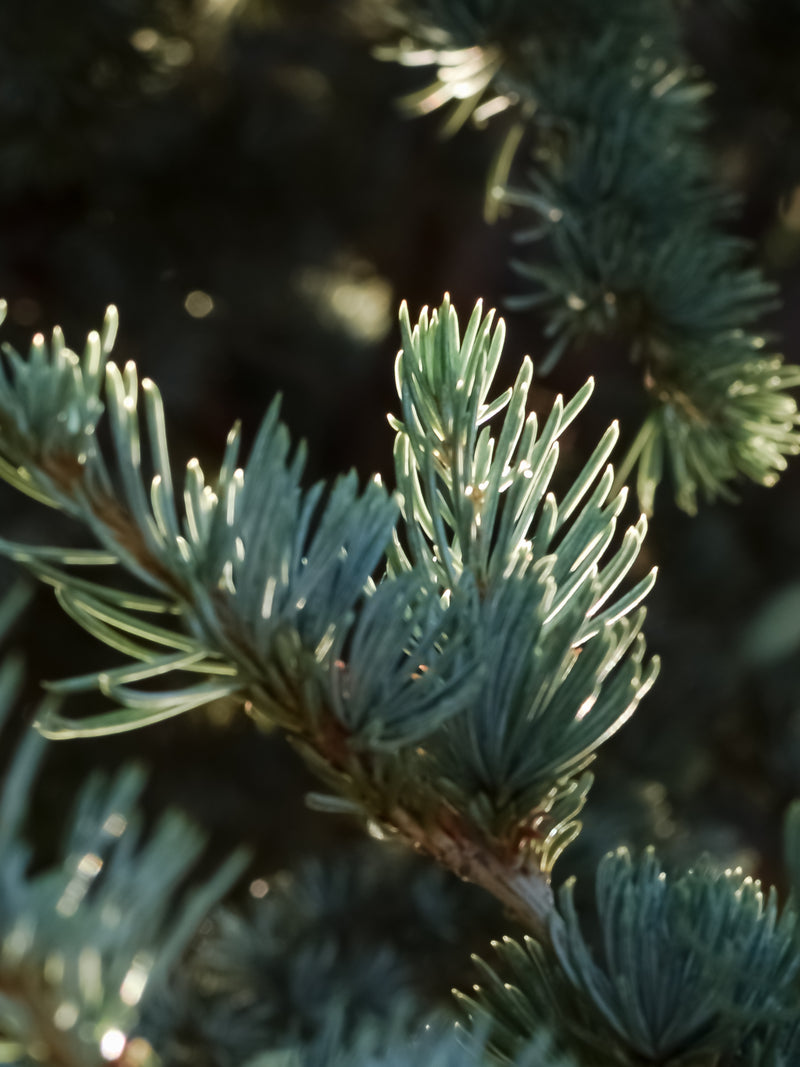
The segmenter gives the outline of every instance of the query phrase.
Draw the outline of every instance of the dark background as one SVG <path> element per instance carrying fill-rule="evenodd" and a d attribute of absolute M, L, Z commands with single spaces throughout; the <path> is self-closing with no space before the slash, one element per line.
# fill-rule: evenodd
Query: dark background
<path fill-rule="evenodd" d="M 213 472 L 231 422 L 242 417 L 248 441 L 274 393 L 283 392 L 283 414 L 294 436 L 309 442 L 308 481 L 355 466 L 362 475 L 391 472 L 391 435 L 384 416 L 392 407 L 397 305 L 407 298 L 413 315 L 448 291 L 465 317 L 478 297 L 497 307 L 519 285 L 508 268 L 512 223 L 481 221 L 486 172 L 503 131 L 467 129 L 443 141 L 439 115 L 410 121 L 397 108 L 397 98 L 423 85 L 431 73 L 377 61 L 371 49 L 382 38 L 381 4 L 313 2 L 233 4 L 146 0 L 6 0 L 0 7 L 0 291 L 10 302 L 5 337 L 24 348 L 33 332 L 61 324 L 76 349 L 111 301 L 121 310 L 117 361 L 133 360 L 162 387 L 177 462 L 195 455 Z M 800 790 L 800 460 L 772 491 L 741 484 L 739 504 L 705 504 L 694 519 L 680 513 L 662 489 L 646 552 L 662 573 L 649 603 L 648 644 L 663 657 L 662 678 L 630 724 L 601 753 L 582 837 L 559 864 L 559 876 L 589 870 L 600 853 L 620 843 L 656 843 L 670 860 L 685 861 L 706 849 L 780 882 L 780 822 L 786 805 Z M 710 101 L 709 138 L 721 182 L 744 196 L 737 230 L 754 241 L 754 254 L 780 286 L 783 306 L 764 327 L 780 336 L 788 360 L 800 360 L 800 4 L 773 0 L 686 8 L 686 46 L 718 88 Z M 217 852 L 243 839 L 255 848 L 251 877 L 296 864 L 304 855 L 337 853 L 363 833 L 346 821 L 305 811 L 302 795 L 313 783 L 281 740 L 258 735 L 246 718 L 215 707 L 123 738 L 53 745 L 37 800 L 42 839 L 53 833 L 49 812 L 60 810 L 88 769 L 138 755 L 153 767 L 148 805 L 180 804 L 208 829 Z M 600 342 L 566 357 L 534 395 L 546 407 L 557 391 L 574 392 L 591 372 L 598 378 L 598 394 L 573 437 L 564 467 L 573 468 L 617 415 L 630 440 L 641 412 L 642 391 L 622 349 Z M 60 615 L 48 590 L 41 590 L 16 631 L 32 684 L 19 718 L 31 715 L 37 680 L 100 667 L 113 659 Z M 2 536 L 47 543 L 84 543 L 82 530 L 1 488 Z M 545 351 L 535 315 L 510 313 L 503 379 L 511 378 L 522 356 Z M 0 585 L 10 587 L 16 572 L 3 563 Z"/>

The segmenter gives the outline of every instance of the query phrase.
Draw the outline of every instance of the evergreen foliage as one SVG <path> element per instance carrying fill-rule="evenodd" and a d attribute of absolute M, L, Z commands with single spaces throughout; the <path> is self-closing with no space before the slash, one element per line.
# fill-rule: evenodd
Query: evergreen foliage
<path fill-rule="evenodd" d="M 238 467 L 237 428 L 231 431 L 214 489 L 191 459 L 184 480 L 182 507 L 174 492 L 163 410 L 156 385 L 108 361 L 117 325 L 113 308 L 80 359 L 56 331 L 49 346 L 36 337 L 27 359 L 6 348 L 7 368 L 0 383 L 0 435 L 4 475 L 35 498 L 85 520 L 103 546 L 99 551 L 3 545 L 56 590 L 63 607 L 93 635 L 124 654 L 131 664 L 50 685 L 66 694 L 98 687 L 122 706 L 82 722 L 49 711 L 40 716 L 40 731 L 53 737 L 123 732 L 234 695 L 256 718 L 287 730 L 310 764 L 339 796 L 315 796 L 316 805 L 365 815 L 489 890 L 537 936 L 525 949 L 510 940 L 501 951 L 520 988 L 488 972 L 488 993 L 473 1006 L 479 1024 L 472 1053 L 441 1030 L 423 1037 L 425 1051 L 370 1021 L 370 990 L 395 991 L 392 1019 L 411 1019 L 391 955 L 350 981 L 360 1024 L 353 1030 L 352 1009 L 324 992 L 333 960 L 340 975 L 343 953 L 285 942 L 290 929 L 276 907 L 265 927 L 222 914 L 218 934 L 196 951 L 194 976 L 143 1032 L 179 1049 L 187 1018 L 224 1063 L 250 1064 L 253 1047 L 266 1046 L 294 982 L 313 1005 L 328 1004 L 324 1017 L 291 1036 L 309 1042 L 276 1062 L 407 1062 L 409 1054 L 448 1064 L 467 1056 L 500 1056 L 506 1063 L 554 1063 L 544 1036 L 582 1063 L 586 1056 L 677 1063 L 793 1043 L 785 1030 L 798 975 L 793 905 L 779 915 L 773 893 L 707 863 L 669 881 L 647 854 L 637 866 L 624 853 L 608 857 L 597 872 L 605 971 L 584 943 L 568 884 L 554 906 L 547 878 L 558 854 L 580 829 L 576 818 L 592 778 L 585 772 L 595 750 L 632 713 L 656 667 L 645 662 L 640 607 L 654 574 L 618 593 L 646 532 L 643 519 L 612 548 L 626 493 L 612 494 L 613 470 L 606 464 L 617 435 L 613 426 L 560 500 L 549 488 L 558 460 L 558 439 L 591 394 L 591 383 L 565 404 L 560 397 L 541 427 L 527 408 L 531 361 L 525 360 L 512 388 L 492 399 L 504 328 L 478 306 L 462 334 L 448 298 L 431 316 L 425 310 L 414 328 L 402 308 L 403 347 L 396 363 L 402 417 L 394 417 L 397 503 L 376 480 L 361 493 L 352 474 L 326 489 L 302 487 L 303 449 L 293 452 L 274 403 L 262 424 L 245 469 Z M 113 909 L 101 890 L 79 933 L 102 957 L 97 915 L 128 914 L 138 939 L 162 918 L 168 890 L 195 855 L 183 828 L 160 831 L 151 848 L 108 862 L 97 836 L 108 824 L 107 808 L 129 819 L 131 776 L 122 776 L 113 787 L 87 786 L 67 854 L 80 857 L 53 898 L 41 904 L 47 914 L 86 894 L 87 856 L 114 900 L 134 883 L 130 862 L 148 882 L 135 907 Z M 155 596 L 76 575 L 76 566 L 123 567 Z M 139 957 L 115 928 L 109 984 L 125 991 L 124 971 Z M 10 777 L 6 804 L 20 806 L 30 761 Z M 166 937 L 165 960 L 185 941 L 185 923 Z M 786 832 L 789 867 L 795 869 L 796 811 Z M 291 958 L 291 970 L 280 981 L 270 977 L 275 958 Z M 109 408 L 110 443 L 103 444 L 99 418 Z M 139 909 L 156 908 L 154 920 L 139 922 Z M 236 989 L 247 989 L 249 1001 L 237 1005 Z"/>
<path fill-rule="evenodd" d="M 2 876 L 0 923 L 0 1055 L 3 1063 L 26 1065 L 44 1063 L 66 1067 L 114 1061 L 140 1067 L 155 1062 L 149 1043 L 132 1035 L 144 992 L 163 991 L 169 970 L 184 949 L 206 912 L 242 871 L 243 855 L 233 856 L 210 880 L 187 891 L 185 882 L 203 847 L 203 837 L 178 813 L 167 813 L 145 833 L 136 803 L 144 781 L 141 769 L 133 765 L 111 777 L 98 772 L 84 784 L 70 817 L 57 862 L 44 867 L 25 841 L 25 818 L 46 742 L 37 732 L 27 732 L 7 771 L 0 803 L 0 869 Z M 6 659 L 0 672 L 0 699 L 4 716 L 8 716 L 19 685 L 19 665 Z M 18 608 L 16 594 L 5 601 L 6 623 Z"/>
<path fill-rule="evenodd" d="M 452 133 L 471 117 L 480 125 L 501 113 L 508 131 L 489 181 L 488 200 L 492 215 L 498 204 L 519 209 L 518 242 L 524 247 L 536 241 L 536 254 L 513 260 L 527 291 L 513 297 L 513 306 L 541 308 L 552 345 L 540 368 L 545 374 L 569 348 L 593 335 L 620 334 L 629 348 L 647 397 L 644 422 L 631 447 L 623 470 L 638 464 L 637 488 L 644 511 L 651 512 L 664 465 L 671 469 L 678 505 L 693 513 L 699 497 L 731 496 L 730 482 L 740 475 L 771 486 L 799 446 L 796 404 L 788 390 L 799 383 L 798 369 L 763 351 L 768 342 L 755 323 L 774 303 L 775 289 L 747 259 L 741 240 L 726 232 L 733 199 L 714 182 L 710 161 L 697 136 L 707 121 L 702 103 L 710 88 L 698 79 L 680 43 L 680 26 L 672 5 L 615 0 L 611 4 L 492 2 L 430 0 L 404 8 L 404 38 L 383 53 L 413 66 L 436 65 L 436 81 L 405 102 L 420 113 L 453 105 L 445 129 Z M 510 169 L 519 145 L 519 154 L 531 158 L 523 173 Z"/>
<path fill-rule="evenodd" d="M 237 423 L 211 476 L 192 458 L 179 476 L 172 458 L 164 407 L 156 383 L 111 360 L 118 326 L 114 307 L 77 355 L 59 330 L 35 335 L 26 356 L 6 344 L 0 368 L 0 476 L 17 490 L 81 523 L 98 546 L 76 548 L 0 541 L 0 550 L 52 588 L 65 613 L 112 651 L 110 667 L 47 683 L 50 693 L 7 765 L 0 806 L 0 1061 L 25 1067 L 118 1064 L 122 1067 L 478 1067 L 789 1067 L 800 1058 L 800 800 L 789 807 L 783 834 L 788 896 L 705 856 L 686 868 L 621 848 L 605 856 L 595 872 L 596 921 L 587 918 L 575 878 L 552 891 L 553 865 L 578 834 L 596 752 L 626 723 L 657 678 L 658 659 L 646 657 L 643 603 L 656 579 L 644 547 L 647 519 L 631 514 L 624 479 L 638 462 L 637 495 L 648 513 L 666 460 L 682 507 L 728 493 L 737 475 L 771 485 L 797 447 L 796 368 L 764 355 L 755 322 L 773 302 L 773 290 L 724 229 L 731 208 L 698 141 L 705 90 L 689 68 L 669 4 L 433 0 L 400 6 L 408 36 L 398 48 L 402 62 L 437 66 L 437 82 L 406 103 L 421 112 L 452 104 L 446 130 L 506 113 L 507 131 L 490 183 L 489 214 L 510 205 L 538 216 L 520 242 L 545 241 L 545 252 L 515 265 L 534 289 L 516 302 L 543 308 L 552 345 L 544 370 L 586 337 L 622 329 L 652 405 L 619 475 L 608 463 L 621 431 L 614 422 L 583 462 L 565 470 L 561 451 L 594 388 L 592 380 L 542 413 L 527 357 L 507 390 L 494 391 L 506 330 L 480 303 L 462 324 L 448 298 L 414 322 L 401 306 L 392 490 L 376 475 L 362 488 L 355 472 L 307 486 L 305 445 L 294 446 L 273 401 L 243 462 Z M 241 850 L 197 880 L 205 837 L 180 814 L 145 820 L 138 807 L 146 776 L 138 765 L 91 777 L 82 786 L 55 856 L 29 845 L 28 811 L 47 739 L 107 737 L 173 719 L 211 704 L 243 710 L 261 731 L 281 730 L 328 792 L 309 794 L 309 807 L 355 817 L 382 843 L 351 867 L 326 860 L 249 884 L 250 898 L 215 906 L 245 870 Z M 504 937 L 470 995 L 463 993 L 474 916 L 442 869 L 419 868 L 385 839 L 414 848 L 500 903 L 514 935 Z M 161 86 L 175 76 L 168 49 L 189 40 L 194 7 L 145 2 L 157 48 L 126 47 L 117 104 L 131 85 Z M 448 945 L 458 955 L 459 1023 L 414 972 Z M 8 658 L 0 669 L 0 708 L 8 715 L 18 697 L 20 667 Z M 99 4 L 99 26 L 139 27 L 141 12 Z M 73 717 L 56 702 L 101 694 L 110 708 Z M 524 186 L 507 176 L 523 142 L 535 161 Z M 0 605 L 0 632 L 11 625 L 24 597 L 14 593 Z M 103 85 L 102 68 L 78 86 L 77 102 Z M 406 928 L 390 945 L 380 932 L 393 924 Z"/>
<path fill-rule="evenodd" d="M 554 923 L 551 953 L 529 938 L 524 946 L 509 939 L 497 947 L 505 968 L 514 974 L 514 987 L 506 985 L 484 964 L 487 985 L 474 1008 L 493 1023 L 497 1047 L 508 1053 L 535 1028 L 556 1023 L 566 1045 L 585 1057 L 620 1063 L 620 1045 L 625 1051 L 622 1062 L 692 1063 L 732 1056 L 748 1048 L 761 1032 L 785 1034 L 785 1020 L 795 1018 L 798 966 L 795 910 L 787 907 L 780 916 L 773 889 L 765 898 L 760 886 L 738 870 L 721 871 L 706 862 L 677 876 L 666 876 L 651 850 L 634 864 L 626 850 L 606 856 L 598 868 L 596 889 L 603 954 L 602 965 L 596 963 L 580 929 L 569 882 L 560 891 L 560 910 L 564 921 Z"/>
<path fill-rule="evenodd" d="M 645 663 L 639 603 L 653 583 L 653 572 L 614 599 L 641 546 L 645 520 L 630 528 L 607 559 L 626 493 L 609 496 L 614 474 L 606 462 L 618 432 L 612 426 L 560 503 L 547 488 L 558 458 L 558 439 L 592 392 L 590 383 L 565 405 L 560 397 L 542 428 L 526 407 L 532 365 L 525 360 L 513 388 L 486 402 L 502 349 L 503 331 L 476 307 L 462 338 L 449 300 L 412 330 L 404 308 L 404 347 L 396 367 L 404 420 L 393 419 L 400 509 L 376 480 L 359 495 L 353 474 L 338 480 L 324 497 L 322 485 L 301 489 L 302 448 L 291 459 L 289 439 L 271 406 L 244 469 L 238 467 L 238 429 L 232 430 L 213 490 L 194 459 L 187 465 L 181 509 L 174 494 L 161 400 L 153 382 L 142 382 L 143 419 L 135 367 L 105 363 L 115 334 L 115 313 L 110 311 L 102 334 L 91 334 L 81 361 L 55 333 L 50 349 L 37 337 L 26 362 L 11 349 L 0 391 L 3 468 L 12 484 L 90 524 L 105 552 L 62 553 L 63 562 L 113 566 L 117 560 L 158 594 L 154 599 L 88 581 L 52 564 L 60 550 L 4 547 L 55 587 L 63 608 L 91 633 L 134 660 L 134 664 L 50 685 L 62 693 L 98 687 L 123 707 L 82 722 L 50 715 L 41 725 L 49 736 L 88 736 L 122 731 L 162 720 L 221 697 L 237 695 L 256 718 L 287 728 L 300 750 L 348 802 L 415 839 L 429 823 L 430 851 L 444 850 L 441 794 L 466 841 L 476 836 L 516 856 L 524 868 L 546 872 L 578 829 L 574 821 L 591 779 L 584 773 L 595 749 L 625 721 L 654 679 L 656 662 Z M 96 428 L 104 403 L 108 405 L 112 445 L 105 456 Z M 153 613 L 185 620 L 181 631 L 150 622 Z M 140 437 L 148 442 L 153 475 L 146 477 Z M 138 684 L 158 678 L 174 684 L 154 691 Z M 496 441 L 487 423 L 506 410 Z M 388 547 L 386 572 L 373 577 Z"/>

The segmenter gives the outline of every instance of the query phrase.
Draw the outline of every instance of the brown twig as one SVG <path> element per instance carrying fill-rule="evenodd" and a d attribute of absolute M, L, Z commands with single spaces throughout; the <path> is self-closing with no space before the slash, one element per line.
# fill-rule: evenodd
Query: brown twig
<path fill-rule="evenodd" d="M 501 902 L 511 917 L 541 941 L 549 941 L 549 919 L 554 907 L 553 893 L 546 875 L 539 870 L 516 867 L 497 855 L 487 843 L 470 834 L 467 825 L 457 834 L 439 825 L 427 828 L 402 808 L 395 808 L 391 814 L 390 820 L 407 842 L 427 853 L 462 879 L 480 886 Z"/>
<path fill-rule="evenodd" d="M 108 529 L 116 543 L 135 560 L 146 571 L 162 584 L 170 588 L 179 596 L 184 596 L 184 591 L 174 576 L 149 549 L 141 530 L 127 509 L 106 492 L 99 492 L 86 485 L 86 470 L 75 457 L 68 454 L 42 456 L 36 464 L 60 489 L 70 495 L 78 497 L 76 490 L 79 486 L 83 491 L 83 498 L 88 504 L 94 516 Z"/>

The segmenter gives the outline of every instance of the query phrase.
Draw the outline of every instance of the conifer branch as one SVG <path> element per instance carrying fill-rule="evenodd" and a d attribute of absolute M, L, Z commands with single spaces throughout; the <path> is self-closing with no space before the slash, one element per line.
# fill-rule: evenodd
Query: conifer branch
<path fill-rule="evenodd" d="M 508 937 L 494 946 L 507 975 L 501 978 L 493 967 L 477 960 L 483 976 L 474 996 L 459 995 L 474 1021 L 488 1026 L 490 1046 L 501 1059 L 511 1059 L 538 1025 L 549 1026 L 559 1045 L 573 1053 L 580 1062 L 609 1062 L 618 1054 L 627 1065 L 639 1062 L 687 1064 L 745 1062 L 784 1064 L 797 1049 L 796 1000 L 798 913 L 790 902 L 779 911 L 776 893 L 736 870 L 720 870 L 707 860 L 675 876 L 664 873 L 652 849 L 635 861 L 622 849 L 603 858 L 596 875 L 597 908 L 600 925 L 599 951 L 592 951 L 581 930 L 573 899 L 574 878 L 561 889 L 551 945 L 545 947 L 528 938 L 521 944 Z"/>
<path fill-rule="evenodd" d="M 400 44 L 382 53 L 407 65 L 436 67 L 435 81 L 406 101 L 407 109 L 421 113 L 452 106 L 448 134 L 472 117 L 479 126 L 498 115 L 508 130 L 487 191 L 492 214 L 513 208 L 521 219 L 516 242 L 524 247 L 536 242 L 536 257 L 516 256 L 513 265 L 530 290 L 509 300 L 510 306 L 542 309 L 551 346 L 539 369 L 545 374 L 568 349 L 597 335 L 621 334 L 642 381 L 646 411 L 644 426 L 623 466 L 637 467 L 636 486 L 643 511 L 649 514 L 665 467 L 671 470 L 678 504 L 691 514 L 700 498 L 732 497 L 732 484 L 740 475 L 769 487 L 800 448 L 798 405 L 789 391 L 800 385 L 800 369 L 763 350 L 769 342 L 754 325 L 775 303 L 775 290 L 759 269 L 748 264 L 744 242 L 725 233 L 733 199 L 716 185 L 698 136 L 706 120 L 702 102 L 710 88 L 698 80 L 680 42 L 680 27 L 674 7 L 621 0 L 594 6 L 579 2 L 533 4 L 522 0 L 485 4 L 478 0 L 423 0 L 401 5 L 405 33 Z M 510 158 L 523 141 L 529 154 L 523 175 L 512 170 Z"/>
<path fill-rule="evenodd" d="M 153 1067 L 158 1061 L 148 1041 L 133 1035 L 144 990 L 158 990 L 209 908 L 241 873 L 246 858 L 242 850 L 234 854 L 204 883 L 187 890 L 182 884 L 203 848 L 203 837 L 177 813 L 166 813 L 145 833 L 136 803 L 145 779 L 140 768 L 129 766 L 108 779 L 96 772 L 83 783 L 67 821 L 57 860 L 44 865 L 24 837 L 26 817 L 46 743 L 35 731 L 28 732 L 6 765 L 0 798 L 0 1055 L 5 1063 L 45 1063 L 58 1067 L 96 1067 L 112 1061 L 122 1067 Z M 18 664 L 7 656 L 0 665 L 0 725 L 8 718 L 18 693 L 20 674 Z M 21 608 L 24 596 L 15 590 L 0 603 L 0 639 Z"/>
<path fill-rule="evenodd" d="M 50 713 L 38 726 L 50 737 L 98 736 L 157 722 L 222 697 L 235 698 L 259 722 L 282 728 L 306 761 L 338 795 L 315 803 L 365 815 L 497 896 L 528 929 L 546 938 L 552 903 L 548 882 L 553 863 L 577 832 L 594 752 L 627 719 L 655 679 L 657 661 L 645 662 L 640 603 L 655 580 L 653 571 L 619 593 L 637 557 L 647 525 L 642 518 L 613 546 L 626 491 L 611 495 L 613 472 L 607 462 L 618 433 L 613 425 L 561 501 L 548 488 L 558 461 L 558 439 L 588 400 L 591 382 L 567 403 L 560 396 L 543 425 L 526 408 L 532 365 L 525 359 L 514 387 L 495 399 L 489 395 L 505 336 L 478 304 L 462 335 L 448 298 L 412 328 L 405 306 L 400 313 L 404 344 L 395 368 L 402 415 L 389 419 L 396 432 L 397 497 L 375 480 L 361 493 L 352 473 L 327 488 L 302 489 L 303 448 L 295 452 L 272 404 L 245 468 L 238 467 L 238 426 L 229 435 L 219 474 L 212 487 L 194 459 L 187 466 L 181 505 L 173 487 L 162 402 L 154 384 L 106 362 L 117 323 L 112 310 L 102 336 L 91 334 L 82 361 L 67 349 L 57 331 L 50 349 L 37 336 L 27 361 L 7 350 L 10 374 L 0 379 L 0 450 L 9 482 L 90 525 L 102 551 L 0 546 L 54 588 L 62 607 L 90 633 L 127 655 L 123 666 L 50 684 L 61 695 L 98 688 L 118 703 L 118 709 L 81 721 Z M 149 585 L 146 597 L 78 576 L 81 568 L 117 565 Z M 105 403 L 108 408 L 112 448 L 101 448 L 96 430 Z"/>

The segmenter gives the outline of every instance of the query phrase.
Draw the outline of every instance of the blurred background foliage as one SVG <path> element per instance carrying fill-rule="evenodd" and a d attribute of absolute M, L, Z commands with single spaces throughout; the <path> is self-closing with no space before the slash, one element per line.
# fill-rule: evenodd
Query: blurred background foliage
<path fill-rule="evenodd" d="M 58 322 L 77 347 L 113 300 L 121 314 L 120 360 L 133 359 L 162 386 L 178 457 L 213 461 L 234 418 L 241 417 L 250 440 L 271 396 L 282 390 L 286 422 L 309 442 L 311 477 L 390 470 L 392 443 L 384 415 L 391 406 L 396 306 L 405 297 L 414 313 L 450 290 L 456 307 L 499 306 L 517 284 L 508 269 L 509 226 L 483 222 L 484 182 L 498 134 L 467 128 L 444 140 L 439 117 L 408 121 L 396 101 L 424 84 L 428 74 L 377 61 L 371 49 L 392 37 L 388 3 L 370 0 L 6 0 L 0 7 L 0 291 L 10 302 L 6 337 L 18 345 Z M 690 519 L 662 491 L 646 551 L 662 572 L 649 607 L 648 642 L 664 658 L 660 681 L 632 722 L 601 751 L 582 836 L 559 863 L 556 877 L 587 873 L 607 848 L 655 842 L 668 861 L 687 861 L 705 849 L 773 880 L 780 877 L 780 816 L 800 788 L 800 463 L 795 462 L 774 490 L 742 485 L 740 503 L 706 506 Z M 255 897 L 276 871 L 298 869 L 312 856 L 363 866 L 362 830 L 343 819 L 307 812 L 302 799 L 311 779 L 285 744 L 217 706 L 123 738 L 52 745 L 37 802 L 43 851 L 55 832 L 48 818 L 92 766 L 142 756 L 153 769 L 147 801 L 152 812 L 177 803 L 206 828 L 219 852 L 241 840 L 255 848 L 249 883 Z M 744 197 L 739 232 L 755 241 L 761 263 L 780 287 L 783 305 L 766 324 L 795 363 L 800 349 L 800 4 L 795 0 L 682 3 L 686 45 L 715 86 L 708 135 L 720 182 Z M 573 392 L 594 372 L 599 392 L 569 444 L 564 476 L 577 467 L 612 417 L 636 427 L 641 391 L 627 360 L 609 341 L 597 341 L 571 356 L 535 388 L 544 405 L 556 391 Z M 29 671 L 29 708 L 39 680 L 97 668 L 109 657 L 59 614 L 48 590 L 40 590 L 17 631 Z M 410 972 L 429 998 L 443 996 L 482 937 L 506 932 L 507 922 L 473 893 L 451 884 L 451 907 L 472 916 Z M 79 544 L 82 532 L 2 487 L 3 536 L 24 541 Z M 420 893 L 389 906 L 381 905 L 368 932 L 395 959 L 409 957 L 408 928 L 419 929 Z M 545 347 L 535 314 L 508 313 L 508 381 L 526 351 L 535 358 Z M 2 563 L 0 587 L 11 585 L 13 569 Z"/>

